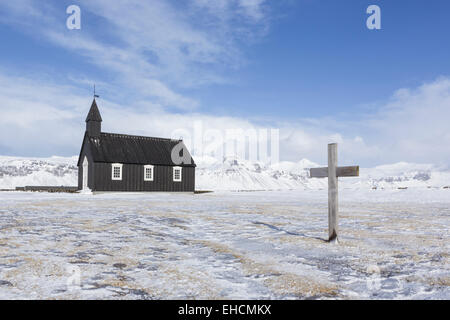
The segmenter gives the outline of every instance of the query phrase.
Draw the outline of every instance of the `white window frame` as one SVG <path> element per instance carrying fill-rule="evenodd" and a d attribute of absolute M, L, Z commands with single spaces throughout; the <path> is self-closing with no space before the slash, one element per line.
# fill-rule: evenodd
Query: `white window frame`
<path fill-rule="evenodd" d="M 122 180 L 122 170 L 123 164 L 117 163 L 113 163 L 111 168 L 112 168 L 111 174 L 112 180 L 114 180 L 118 181 Z M 119 168 L 120 177 L 115 177 L 114 174 L 114 170 L 115 168 Z"/>
<path fill-rule="evenodd" d="M 153 181 L 154 179 L 154 166 L 152 165 L 144 165 L 144 181 Z M 149 178 L 147 178 L 147 169 L 151 169 L 151 177 Z"/>
<path fill-rule="evenodd" d="M 174 167 L 173 168 L 173 181 L 176 182 L 181 182 L 182 180 L 182 167 L 176 166 Z M 179 170 L 180 174 L 180 175 L 179 179 L 176 179 L 175 176 L 175 171 L 178 170 Z"/>

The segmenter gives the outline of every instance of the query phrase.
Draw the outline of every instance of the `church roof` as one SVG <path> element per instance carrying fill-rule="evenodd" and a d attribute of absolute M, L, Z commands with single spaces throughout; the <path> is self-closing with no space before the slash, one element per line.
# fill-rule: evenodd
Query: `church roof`
<path fill-rule="evenodd" d="M 90 121 L 97 121 L 101 122 L 102 120 L 95 98 L 94 99 L 90 108 L 90 110 L 85 121 L 87 122 Z"/>
<path fill-rule="evenodd" d="M 196 166 L 194 161 L 191 157 L 191 163 L 187 164 L 177 164 L 173 163 L 171 156 L 173 148 L 181 142 L 184 149 L 180 156 L 183 156 L 183 152 L 187 152 L 190 158 L 190 155 L 182 140 L 177 140 L 162 138 L 129 135 L 109 133 L 100 133 L 99 137 L 86 136 L 90 143 L 94 163 L 95 162 L 120 163 L 124 164 L 159 165 L 173 166 L 177 165 L 184 166 Z"/>

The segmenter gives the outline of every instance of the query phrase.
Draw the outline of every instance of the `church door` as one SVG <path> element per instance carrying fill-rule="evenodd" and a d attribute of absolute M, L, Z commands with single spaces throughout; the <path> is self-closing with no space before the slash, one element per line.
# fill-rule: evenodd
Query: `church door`
<path fill-rule="evenodd" d="M 85 157 L 83 163 L 83 178 L 82 189 L 84 190 L 88 190 L 88 162 L 87 157 Z"/>

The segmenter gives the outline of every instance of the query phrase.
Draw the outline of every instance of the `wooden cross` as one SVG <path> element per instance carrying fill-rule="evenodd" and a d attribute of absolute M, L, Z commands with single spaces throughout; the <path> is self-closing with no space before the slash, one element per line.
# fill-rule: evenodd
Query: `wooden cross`
<path fill-rule="evenodd" d="M 337 167 L 337 143 L 328 144 L 328 167 L 318 168 L 310 168 L 310 177 L 321 178 L 328 177 L 328 211 L 329 233 L 329 242 L 337 240 L 338 230 L 338 177 L 346 177 L 359 176 L 359 166 Z"/>

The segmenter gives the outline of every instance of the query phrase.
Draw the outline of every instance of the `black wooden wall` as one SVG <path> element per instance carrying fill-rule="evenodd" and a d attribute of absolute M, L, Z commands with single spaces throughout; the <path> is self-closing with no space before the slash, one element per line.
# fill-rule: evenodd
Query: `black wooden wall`
<path fill-rule="evenodd" d="M 154 165 L 153 181 L 144 181 L 144 165 L 130 164 L 123 164 L 122 171 L 122 180 L 112 180 L 112 163 L 94 163 L 93 168 L 89 173 L 89 181 L 93 177 L 92 185 L 89 185 L 92 191 L 122 191 L 126 192 L 141 191 L 154 191 L 177 192 L 194 192 L 195 188 L 195 167 L 182 167 L 182 182 L 173 182 L 173 166 L 162 166 Z M 82 165 L 79 169 L 79 178 L 82 178 Z M 81 181 L 79 181 L 79 186 L 81 189 Z"/>
<path fill-rule="evenodd" d="M 80 160 L 78 168 L 78 188 L 82 190 L 83 166 L 83 162 L 85 155 L 88 159 L 89 164 L 88 187 L 93 191 L 125 191 L 123 192 L 148 191 L 181 192 L 194 192 L 195 188 L 195 167 L 182 167 L 182 182 L 173 182 L 173 166 L 154 165 L 153 181 L 144 181 L 144 165 L 138 164 L 123 164 L 122 169 L 122 180 L 112 180 L 112 163 L 94 162 L 91 150 L 85 136 L 82 149 L 80 153 Z"/>

